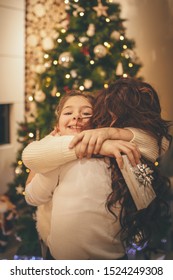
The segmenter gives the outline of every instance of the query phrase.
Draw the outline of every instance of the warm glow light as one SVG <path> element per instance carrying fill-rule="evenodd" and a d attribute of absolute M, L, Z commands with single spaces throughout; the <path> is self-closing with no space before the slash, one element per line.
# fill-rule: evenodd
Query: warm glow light
<path fill-rule="evenodd" d="M 80 12 L 79 14 L 81 17 L 84 16 L 84 12 Z"/>
<path fill-rule="evenodd" d="M 31 138 L 35 137 L 33 136 L 35 135 L 31 132 L 27 135 Z"/>
<path fill-rule="evenodd" d="M 94 60 L 90 60 L 90 64 L 93 65 L 95 63 Z"/>
<path fill-rule="evenodd" d="M 56 61 L 55 59 L 53 62 L 54 65 L 57 65 L 58 63 L 57 59 Z"/>
<path fill-rule="evenodd" d="M 27 168 L 26 171 L 28 174 L 30 171 L 30 169 Z"/>
<path fill-rule="evenodd" d="M 65 77 L 65 78 L 69 79 L 70 78 L 70 74 L 66 74 Z"/>
<path fill-rule="evenodd" d="M 67 4 L 69 3 L 69 0 L 65 0 L 64 3 Z"/>
<path fill-rule="evenodd" d="M 111 46 L 108 42 L 104 42 L 104 45 L 108 48 L 112 47 Z"/>
<path fill-rule="evenodd" d="M 47 59 L 49 58 L 49 54 L 44 54 L 44 58 Z"/>
<path fill-rule="evenodd" d="M 123 45 L 123 49 L 127 49 L 127 45 Z"/>
<path fill-rule="evenodd" d="M 66 31 L 63 27 L 63 29 L 61 29 L 61 33 L 66 33 Z"/>
<path fill-rule="evenodd" d="M 22 161 L 20 159 L 18 162 L 18 165 L 22 165 Z"/>
<path fill-rule="evenodd" d="M 110 19 L 108 18 L 105 19 L 106 22 L 110 22 Z"/>
<path fill-rule="evenodd" d="M 78 43 L 78 46 L 81 47 L 82 47 L 82 43 Z"/>
<path fill-rule="evenodd" d="M 33 100 L 33 96 L 29 96 L 28 99 L 31 103 Z"/>
<path fill-rule="evenodd" d="M 124 78 L 127 78 L 128 75 L 125 73 L 123 75 Z"/>
<path fill-rule="evenodd" d="M 120 40 L 124 40 L 124 36 L 122 35 L 120 35 Z"/>
<path fill-rule="evenodd" d="M 60 97 L 61 93 L 59 92 L 57 92 L 56 95 L 58 97 Z"/>
<path fill-rule="evenodd" d="M 130 63 L 128 65 L 130 68 L 134 66 L 132 65 L 134 64 Z"/>
<path fill-rule="evenodd" d="M 108 84 L 106 82 L 104 85 L 104 88 L 108 88 Z"/>
<path fill-rule="evenodd" d="M 62 41 L 62 39 L 58 38 L 57 41 L 59 43 L 63 42 Z"/>
<path fill-rule="evenodd" d="M 79 88 L 79 90 L 83 91 L 84 90 L 84 86 L 82 84 Z"/>

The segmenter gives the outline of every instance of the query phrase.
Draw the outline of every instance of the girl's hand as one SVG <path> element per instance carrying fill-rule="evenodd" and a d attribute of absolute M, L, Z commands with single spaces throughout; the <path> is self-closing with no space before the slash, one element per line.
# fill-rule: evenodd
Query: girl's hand
<path fill-rule="evenodd" d="M 99 152 L 104 141 L 108 139 L 110 139 L 109 130 L 109 128 L 97 128 L 99 129 L 95 129 L 87 130 L 83 131 L 78 134 L 75 135 L 69 146 L 69 148 L 74 148 L 80 141 L 80 147 L 78 156 L 79 158 L 83 158 L 84 156 L 88 156 L 86 157 L 89 158 L 93 155 L 91 154 L 99 154 Z"/>
<path fill-rule="evenodd" d="M 133 143 L 121 140 L 106 140 L 102 145 L 100 152 L 101 155 L 106 156 L 113 157 L 115 158 L 120 169 L 124 168 L 123 167 L 123 163 L 122 154 L 126 154 L 132 166 L 136 166 L 139 163 L 141 155 L 139 150 L 137 146 Z"/>

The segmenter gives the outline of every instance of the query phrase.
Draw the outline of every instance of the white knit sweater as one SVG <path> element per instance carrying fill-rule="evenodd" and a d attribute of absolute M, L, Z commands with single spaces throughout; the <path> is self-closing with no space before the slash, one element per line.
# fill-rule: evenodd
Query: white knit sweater
<path fill-rule="evenodd" d="M 59 137 L 49 135 L 39 141 L 35 141 L 29 144 L 24 150 L 22 156 L 23 161 L 26 166 L 33 171 L 37 173 L 44 173 L 52 170 L 64 164 L 73 160 L 77 159 L 74 149 L 68 149 L 69 144 L 74 136 L 63 136 Z M 131 142 L 135 143 L 139 147 L 141 154 L 149 160 L 153 162 L 156 160 L 159 155 L 159 150 L 156 139 L 150 136 L 144 131 L 137 129 L 132 128 L 128 128 L 132 132 L 134 136 Z M 162 154 L 168 149 L 168 142 L 165 138 L 162 142 Z"/>
<path fill-rule="evenodd" d="M 23 160 L 26 165 L 37 173 L 30 183 L 26 187 L 26 201 L 32 205 L 39 206 L 37 212 L 37 229 L 41 237 L 49 247 L 52 255 L 56 259 L 116 259 L 124 256 L 124 250 L 119 238 L 118 233 L 120 229 L 119 221 L 115 222 L 114 217 L 105 209 L 105 202 L 109 193 L 111 192 L 111 178 L 110 169 L 104 159 L 89 159 L 75 160 L 76 156 L 74 150 L 69 150 L 68 146 L 73 136 L 63 136 L 59 137 L 53 136 L 48 136 L 41 140 L 32 143 L 23 151 Z M 149 159 L 153 161 L 158 157 L 158 148 L 155 140 L 142 131 L 130 129 L 134 135 L 132 142 L 138 144 L 142 154 Z M 120 208 L 116 208 L 116 212 L 118 216 Z M 166 150 L 166 144 L 162 147 Z M 64 164 L 69 161 L 71 162 Z"/>

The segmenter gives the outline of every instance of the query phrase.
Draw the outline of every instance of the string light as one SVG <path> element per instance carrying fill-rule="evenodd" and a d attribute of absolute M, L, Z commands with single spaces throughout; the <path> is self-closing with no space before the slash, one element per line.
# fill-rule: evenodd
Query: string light
<path fill-rule="evenodd" d="M 122 35 L 120 35 L 120 40 L 123 41 L 124 40 L 124 36 Z"/>
<path fill-rule="evenodd" d="M 104 88 L 108 88 L 108 84 L 106 82 L 104 85 Z"/>
<path fill-rule="evenodd" d="M 78 43 L 78 46 L 81 47 L 82 47 L 83 44 L 82 43 Z"/>
<path fill-rule="evenodd" d="M 69 0 L 64 0 L 65 5 L 66 4 L 69 4 Z"/>
<path fill-rule="evenodd" d="M 57 65 L 58 63 L 57 59 L 56 61 L 55 59 L 53 62 L 54 65 Z"/>
<path fill-rule="evenodd" d="M 127 45 L 123 45 L 123 49 L 127 49 Z"/>
<path fill-rule="evenodd" d="M 112 47 L 111 46 L 108 42 L 104 42 L 104 45 L 108 48 Z"/>
<path fill-rule="evenodd" d="M 64 29 L 61 29 L 61 33 L 66 33 L 66 29 L 62 28 Z"/>
<path fill-rule="evenodd" d="M 58 97 L 60 97 L 61 93 L 59 92 L 58 91 L 55 95 Z"/>
<path fill-rule="evenodd" d="M 69 79 L 71 77 L 70 74 L 66 74 L 65 77 L 65 78 Z"/>
<path fill-rule="evenodd" d="M 106 22 L 110 22 L 110 19 L 108 18 L 105 19 Z"/>
<path fill-rule="evenodd" d="M 26 171 L 26 173 L 30 173 L 30 169 L 27 168 Z"/>
<path fill-rule="evenodd" d="M 80 12 L 79 14 L 81 17 L 84 16 L 84 12 Z"/>
<path fill-rule="evenodd" d="M 94 60 L 90 60 L 90 64 L 93 65 L 95 63 Z"/>
<path fill-rule="evenodd" d="M 35 135 L 31 132 L 27 135 L 31 138 L 35 137 L 33 136 Z"/>
<path fill-rule="evenodd" d="M 84 86 L 82 84 L 79 88 L 79 90 L 83 91 L 84 90 Z"/>
<path fill-rule="evenodd" d="M 62 39 L 60 38 L 58 38 L 57 41 L 58 43 L 62 43 Z"/>
<path fill-rule="evenodd" d="M 20 160 L 18 161 L 18 165 L 22 165 L 23 162 Z"/>
<path fill-rule="evenodd" d="M 127 78 L 128 76 L 125 72 L 123 75 L 124 78 Z"/>
<path fill-rule="evenodd" d="M 130 63 L 127 65 L 131 68 L 134 66 L 132 65 L 134 64 Z"/>
<path fill-rule="evenodd" d="M 44 58 L 47 59 L 49 58 L 49 54 L 44 54 Z"/>
<path fill-rule="evenodd" d="M 33 96 L 29 96 L 28 99 L 31 103 L 33 100 Z"/>

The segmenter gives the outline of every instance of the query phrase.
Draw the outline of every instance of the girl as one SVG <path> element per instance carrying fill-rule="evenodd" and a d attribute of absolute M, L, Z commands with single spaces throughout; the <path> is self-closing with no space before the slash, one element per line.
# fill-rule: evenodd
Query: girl
<path fill-rule="evenodd" d="M 112 216 L 105 207 L 105 202 L 111 190 L 111 176 L 108 162 L 104 158 L 100 159 L 93 158 L 88 161 L 87 159 L 77 160 L 61 166 L 47 173 L 37 173 L 30 182 L 26 186 L 26 200 L 30 205 L 39 206 L 37 213 L 37 227 L 39 234 L 43 240 L 48 246 L 54 259 L 110 259 L 119 258 L 124 255 L 124 250 L 119 241 L 119 236 L 113 241 L 113 234 L 119 232 L 120 226 L 118 222 L 114 231 L 114 220 Z M 58 132 L 59 136 L 76 134 L 90 126 L 90 118 L 94 112 L 92 111 L 93 99 L 88 95 L 78 93 L 73 93 L 62 98 L 58 108 Z M 132 147 L 132 151 L 138 159 L 139 158 L 138 151 L 134 151 L 134 144 L 126 143 L 123 149 L 123 145 L 121 149 L 124 153 Z M 105 142 L 102 148 L 101 154 L 109 153 L 111 156 L 109 141 Z M 58 137 L 49 135 L 46 139 Z M 26 156 L 24 150 L 23 157 L 25 163 Z"/>

